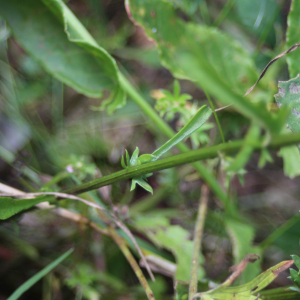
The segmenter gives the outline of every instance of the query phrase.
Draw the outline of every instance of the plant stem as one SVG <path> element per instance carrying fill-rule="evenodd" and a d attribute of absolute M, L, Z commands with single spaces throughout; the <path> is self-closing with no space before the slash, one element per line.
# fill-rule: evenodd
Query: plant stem
<path fill-rule="evenodd" d="M 219 129 L 223 144 L 224 142 L 225 144 L 225 141 L 222 129 L 220 124 L 219 119 L 217 115 L 212 101 L 209 94 L 203 89 L 204 92 L 208 100 L 213 112 L 214 116 L 216 120 L 217 125 Z"/>
<path fill-rule="evenodd" d="M 300 221 L 300 214 L 296 215 L 291 218 L 278 228 L 265 239 L 259 245 L 260 248 L 264 249 L 270 245 L 278 238 L 283 234 L 290 228 L 298 222 Z"/>
<path fill-rule="evenodd" d="M 176 134 L 172 129 L 155 111 L 148 103 L 136 90 L 123 74 L 120 73 L 119 79 L 121 84 L 123 88 L 128 94 L 132 99 L 142 110 L 159 130 L 166 136 L 170 139 Z M 194 162 L 193 165 L 200 175 L 204 181 L 210 188 L 213 193 L 221 200 L 225 207 L 227 206 L 228 200 L 227 196 L 218 182 L 207 168 L 199 162 Z M 182 152 L 187 152 L 191 150 L 185 143 L 180 143 L 175 146 Z"/>
<path fill-rule="evenodd" d="M 236 141 L 230 142 L 196 150 L 162 159 L 157 161 L 131 167 L 97 179 L 91 181 L 63 191 L 61 192 L 72 194 L 79 194 L 88 191 L 123 180 L 132 178 L 157 171 L 201 160 L 218 157 L 220 151 L 221 152 L 227 155 L 234 154 L 238 152 L 245 142 L 244 140 L 238 140 Z M 268 148 L 271 149 L 277 149 L 284 146 L 300 143 L 300 133 L 295 134 L 282 134 L 271 138 Z M 253 143 L 252 142 L 253 150 L 259 150 L 265 148 L 265 142 L 263 138 Z"/>
<path fill-rule="evenodd" d="M 139 280 L 144 289 L 149 300 L 155 300 L 153 293 L 145 277 L 135 259 L 132 254 L 129 250 L 126 244 L 126 243 L 117 233 L 110 225 L 108 229 L 111 236 L 117 244 L 131 266 Z"/>
<path fill-rule="evenodd" d="M 231 0 L 227 1 L 222 10 L 216 19 L 213 25 L 213 26 L 218 27 L 219 27 L 227 16 L 237 0 Z"/>
<path fill-rule="evenodd" d="M 207 186 L 203 185 L 202 187 L 200 201 L 198 211 L 197 221 L 196 221 L 194 238 L 193 249 L 191 268 L 191 276 L 189 290 L 189 300 L 192 300 L 194 295 L 197 293 L 198 278 L 199 262 L 199 254 L 201 250 L 201 242 L 203 234 L 205 219 L 207 210 L 208 196 L 209 190 Z"/>

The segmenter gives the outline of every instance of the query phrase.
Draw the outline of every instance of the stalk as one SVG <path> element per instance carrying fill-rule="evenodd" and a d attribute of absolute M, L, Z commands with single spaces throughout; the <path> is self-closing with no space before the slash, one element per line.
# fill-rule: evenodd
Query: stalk
<path fill-rule="evenodd" d="M 218 156 L 220 151 L 221 152 L 227 155 L 238 153 L 245 142 L 244 140 L 238 140 L 232 142 L 220 144 L 218 145 L 200 149 L 177 155 L 140 165 L 131 167 L 97 179 L 91 181 L 63 191 L 65 193 L 74 194 L 78 194 L 99 188 L 103 186 L 142 175 L 166 169 L 201 160 L 214 158 Z M 300 143 L 300 133 L 295 134 L 282 134 L 271 138 L 268 148 L 271 149 L 277 149 L 284 146 Z M 265 141 L 262 137 L 260 140 L 252 143 L 253 150 L 255 151 L 266 148 Z"/>

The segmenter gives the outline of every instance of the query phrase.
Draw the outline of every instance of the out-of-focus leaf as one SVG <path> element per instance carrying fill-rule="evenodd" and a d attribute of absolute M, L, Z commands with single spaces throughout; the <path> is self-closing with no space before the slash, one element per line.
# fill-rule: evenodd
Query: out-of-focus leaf
<path fill-rule="evenodd" d="M 52 197 L 46 196 L 42 196 L 32 199 L 16 199 L 8 197 L 0 197 L 0 219 L 3 220 L 7 219 L 14 215 L 35 205 L 39 203 L 45 202 L 50 200 L 51 199 L 52 201 Z"/>
<path fill-rule="evenodd" d="M 300 175 L 300 157 L 299 148 L 296 146 L 290 146 L 286 147 L 282 147 L 277 155 L 283 158 L 284 166 L 284 175 L 290 178 L 293 178 Z"/>
<path fill-rule="evenodd" d="M 250 226 L 246 224 L 230 219 L 226 219 L 225 224 L 226 230 L 230 238 L 232 244 L 234 260 L 237 265 L 240 261 L 244 258 L 246 254 L 256 254 L 260 256 L 261 252 L 261 248 L 252 246 L 252 242 L 255 236 L 254 229 Z M 259 262 L 252 264 L 248 264 L 248 265 L 243 273 L 240 277 L 242 283 L 248 282 L 257 276 L 261 271 Z"/>
<path fill-rule="evenodd" d="M 193 242 L 189 238 L 190 235 L 188 231 L 177 225 L 170 225 L 168 220 L 163 217 L 159 217 L 148 215 L 144 215 L 136 218 L 135 220 L 138 226 L 143 230 L 150 240 L 158 246 L 163 247 L 168 250 L 172 252 L 175 257 L 177 266 L 176 272 L 175 279 L 184 282 L 188 282 L 190 278 L 190 269 L 192 256 Z M 199 265 L 199 279 L 202 279 L 204 275 L 204 270 Z M 200 254 L 200 263 L 202 263 L 204 258 Z"/>
<path fill-rule="evenodd" d="M 274 23 L 274 15 L 276 15 L 278 10 L 278 5 L 275 1 L 271 0 L 238 0 L 235 4 L 236 11 L 239 19 L 241 22 L 249 31 L 258 36 L 261 36 L 265 30 L 268 30 L 269 25 Z M 271 45 L 275 44 L 275 33 L 274 26 L 272 26 L 266 40 Z"/>
<path fill-rule="evenodd" d="M 144 28 L 148 36 L 157 42 L 160 53 L 160 57 L 163 65 L 169 69 L 175 77 L 193 80 L 188 72 L 183 71 L 173 55 L 184 49 L 194 49 L 198 51 L 198 55 L 202 55 L 216 72 L 219 78 L 230 85 L 232 89 L 243 95 L 246 89 L 257 77 L 254 61 L 251 58 L 238 44 L 225 34 L 216 29 L 191 23 L 189 22 L 185 23 L 176 16 L 175 10 L 173 5 L 164 1 L 158 0 L 127 0 L 127 6 L 128 14 L 139 24 Z"/>
<path fill-rule="evenodd" d="M 52 75 L 64 83 L 70 86 L 79 92 L 91 97 L 101 97 L 104 90 L 110 90 L 115 97 L 117 103 L 108 102 L 110 112 L 124 104 L 125 96 L 119 85 L 118 70 L 114 59 L 102 48 L 97 44 L 87 31 L 68 8 L 61 0 L 26 0 L 22 1 L 14 0 L 0 2 L 0 12 L 2 16 L 8 23 L 12 30 L 14 36 L 26 51 L 31 55 Z"/>
<path fill-rule="evenodd" d="M 299 42 L 300 30 L 300 20 L 299 16 L 300 10 L 300 2 L 296 0 L 297 1 L 293 0 L 290 9 L 287 22 L 288 22 L 287 37 L 287 46 L 288 48 Z M 299 56 L 299 50 L 292 53 L 291 53 L 287 56 L 287 60 L 290 76 L 290 77 L 294 77 L 298 74 L 300 73 Z"/>
<path fill-rule="evenodd" d="M 291 255 L 292 259 L 293 259 L 295 264 L 300 271 L 300 257 L 296 255 Z"/>
<path fill-rule="evenodd" d="M 289 108 L 289 114 L 286 122 L 289 128 L 294 132 L 300 132 L 300 104 L 299 100 L 300 92 L 300 78 L 298 74 L 296 77 L 287 81 L 283 81 L 278 83 L 278 93 L 274 96 L 277 104 L 281 108 Z"/>
<path fill-rule="evenodd" d="M 70 249 L 51 263 L 46 267 L 32 277 L 20 286 L 7 300 L 16 300 L 25 292 L 30 288 L 38 281 L 42 278 L 58 265 L 65 259 L 73 252 L 73 249 Z"/>
<path fill-rule="evenodd" d="M 201 1 L 204 1 L 202 0 L 167 0 L 167 1 L 172 3 L 177 7 L 179 8 L 184 12 L 189 15 L 193 15 L 197 10 Z"/>
<path fill-rule="evenodd" d="M 209 93 L 214 96 L 225 105 L 232 104 L 246 116 L 254 119 L 274 133 L 278 133 L 282 128 L 286 114 L 285 110 L 281 112 L 276 116 L 268 111 L 265 104 L 261 103 L 253 103 L 241 96 L 245 91 L 258 76 L 254 68 L 254 62 L 246 52 L 235 42 L 230 38 L 218 30 L 201 26 L 188 22 L 184 22 L 177 17 L 172 4 L 159 0 L 127 0 L 126 5 L 129 15 L 133 20 L 144 28 L 148 36 L 156 41 L 160 52 L 161 61 L 173 74 L 176 77 L 195 81 Z"/>

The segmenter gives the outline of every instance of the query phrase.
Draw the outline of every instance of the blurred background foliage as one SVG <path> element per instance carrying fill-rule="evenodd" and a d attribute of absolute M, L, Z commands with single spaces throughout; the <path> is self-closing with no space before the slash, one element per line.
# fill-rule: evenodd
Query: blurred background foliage
<path fill-rule="evenodd" d="M 87 97 L 75 91 L 47 73 L 39 63 L 27 53 L 13 36 L 5 20 L 0 18 L 0 174 L 1 182 L 24 191 L 54 191 L 121 170 L 121 158 L 126 148 L 131 154 L 137 145 L 142 153 L 151 153 L 166 140 L 129 97 L 125 106 L 111 114 L 98 108 L 109 95 L 105 92 L 101 98 Z M 23 295 L 20 299 L 104 299 L 146 299 L 144 292 L 130 266 L 119 249 L 112 240 L 83 225 L 76 224 L 45 211 L 34 211 L 0 223 L 0 299 L 6 299 L 17 287 L 43 267 L 72 246 L 76 249 L 72 256 Z M 71 0 L 65 2 L 99 44 L 115 58 L 119 67 L 131 80 L 143 96 L 177 132 L 203 104 L 208 104 L 205 93 L 188 80 L 175 81 L 170 72 L 161 65 L 158 52 L 154 42 L 148 39 L 143 29 L 134 25 L 128 18 L 123 0 Z M 178 279 L 189 273 L 192 237 L 202 181 L 189 164 L 177 168 L 155 173 L 148 181 L 155 191 L 153 197 L 140 187 L 131 193 L 129 180 L 98 189 L 98 197 L 125 222 L 148 251 L 182 267 Z M 284 177 L 282 159 L 273 151 L 271 155 L 273 163 L 268 162 L 263 169 L 257 168 L 259 154 L 255 153 L 238 176 L 230 176 L 230 184 L 223 170 L 227 157 L 206 161 L 206 167 L 214 172 L 220 183 L 227 187 L 240 218 L 247 221 L 247 227 L 234 231 L 242 245 L 245 237 L 245 252 L 260 244 L 256 250 L 264 253 L 260 262 L 262 270 L 289 258 L 291 254 L 299 255 L 299 232 L 300 218 L 296 214 L 300 210 L 299 193 L 299 178 Z M 244 92 L 251 86 L 267 62 L 284 49 L 290 1 L 256 0 L 168 0 L 176 6 L 176 13 L 181 19 L 220 30 L 233 40 L 253 62 L 251 75 L 239 89 Z M 218 199 L 211 195 L 203 240 L 203 255 L 201 259 L 201 278 L 205 287 L 212 282 L 220 282 L 228 276 L 228 268 L 235 263 L 232 240 L 224 223 L 224 212 Z M 281 59 L 269 69 L 253 100 L 267 102 L 271 111 L 274 104 L 273 96 L 277 91 L 277 81 L 290 79 L 285 59 Z M 226 141 L 244 137 L 250 121 L 231 108 L 217 112 Z M 193 148 L 220 143 L 222 139 L 213 118 L 187 141 Z M 173 289 L 172 274 L 162 272 L 150 284 L 157 299 L 172 299 Z M 61 205 L 84 216 L 93 216 L 93 211 L 85 205 L 64 200 Z M 285 272 L 273 282 L 271 288 L 292 285 Z M 216 109 L 223 106 L 216 100 Z M 153 235 L 145 232 L 151 228 Z M 275 238 L 266 240 L 273 233 Z"/>

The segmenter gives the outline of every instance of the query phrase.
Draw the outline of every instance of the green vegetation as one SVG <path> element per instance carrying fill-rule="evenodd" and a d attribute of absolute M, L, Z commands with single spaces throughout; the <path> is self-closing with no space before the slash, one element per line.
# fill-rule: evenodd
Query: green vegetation
<path fill-rule="evenodd" d="M 230 300 L 271 300 L 300 299 L 300 272 L 291 266 L 300 268 L 299 193 L 300 157 L 299 59 L 300 1 L 242 0 L 217 1 L 195 0 L 133 0 L 119 1 L 69 0 L 11 0 L 0 2 L 0 255 L 0 299 L 100 299 L 119 300 L 123 299 Z"/>

